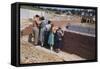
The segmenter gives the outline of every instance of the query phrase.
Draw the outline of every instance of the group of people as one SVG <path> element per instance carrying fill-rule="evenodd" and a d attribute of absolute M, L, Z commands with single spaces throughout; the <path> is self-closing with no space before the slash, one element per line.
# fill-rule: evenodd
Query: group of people
<path fill-rule="evenodd" d="M 35 15 L 33 18 L 32 32 L 33 35 L 34 33 L 34 45 L 37 46 L 37 45 L 44 46 L 48 46 L 52 52 L 52 50 L 55 50 L 57 52 L 59 52 L 62 46 L 62 38 L 64 34 L 63 29 L 62 31 L 61 27 L 55 26 L 50 20 L 46 20 L 43 16 L 41 18 L 39 15 Z"/>

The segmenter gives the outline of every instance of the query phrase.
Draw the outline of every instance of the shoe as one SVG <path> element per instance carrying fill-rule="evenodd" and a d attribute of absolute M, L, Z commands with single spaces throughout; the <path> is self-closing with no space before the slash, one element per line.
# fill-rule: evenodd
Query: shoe
<path fill-rule="evenodd" d="M 41 47 L 43 47 L 43 43 L 41 43 Z"/>
<path fill-rule="evenodd" d="M 50 50 L 53 51 L 53 47 L 51 45 Z"/>
<path fill-rule="evenodd" d="M 58 53 L 60 52 L 60 49 L 56 49 L 55 52 Z"/>
<path fill-rule="evenodd" d="M 37 44 L 34 44 L 34 46 L 37 46 Z"/>

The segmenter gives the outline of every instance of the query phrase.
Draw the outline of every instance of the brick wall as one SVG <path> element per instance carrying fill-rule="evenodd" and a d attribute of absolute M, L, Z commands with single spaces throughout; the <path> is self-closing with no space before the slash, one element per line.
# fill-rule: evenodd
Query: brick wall
<path fill-rule="evenodd" d="M 62 50 L 69 53 L 74 54 L 76 54 L 84 58 L 89 59 L 95 59 L 96 54 L 94 53 L 96 53 L 95 48 L 96 48 L 95 41 L 95 37 L 87 36 L 74 33 L 70 32 L 65 32 L 65 34 L 63 38 L 63 45 Z"/>

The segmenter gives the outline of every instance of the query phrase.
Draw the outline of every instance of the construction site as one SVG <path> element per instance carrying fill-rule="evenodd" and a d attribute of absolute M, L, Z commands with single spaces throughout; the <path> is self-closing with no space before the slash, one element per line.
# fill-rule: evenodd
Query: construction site
<path fill-rule="evenodd" d="M 87 60 L 91 60 L 95 59 L 96 55 L 96 27 L 95 14 L 94 16 L 95 11 L 90 9 L 80 9 L 80 10 L 75 8 L 75 9 L 71 9 L 63 10 L 66 8 L 60 9 L 61 8 L 55 9 L 56 8 L 51 9 L 51 7 L 47 8 L 48 7 L 39 7 L 40 8 L 36 9 L 38 7 L 33 8 L 27 8 L 21 7 L 20 10 L 20 61 L 21 59 L 20 63 L 22 64 L 35 63 L 40 63 L 55 62 L 74 61 Z M 28 38 L 30 33 L 32 33 L 32 18 L 37 14 L 41 16 L 43 16 L 48 20 L 49 18 L 54 25 L 62 27 L 64 31 L 63 41 L 63 45 L 60 52 L 59 53 L 53 52 L 55 51 L 50 51 L 50 50 L 44 47 L 38 46 L 34 46 L 34 44 L 28 42 Z M 84 12 L 82 13 L 72 13 L 73 10 L 77 11 L 78 12 Z M 34 42 L 34 38 L 32 38 L 33 40 Z M 67 27 L 68 25 L 68 29 Z"/>

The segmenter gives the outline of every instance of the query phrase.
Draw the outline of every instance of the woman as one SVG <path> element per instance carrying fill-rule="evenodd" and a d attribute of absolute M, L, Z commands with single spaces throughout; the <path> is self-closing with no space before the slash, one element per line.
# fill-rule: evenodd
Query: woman
<path fill-rule="evenodd" d="M 57 54 L 59 51 L 60 53 L 60 49 L 62 45 L 62 37 L 64 34 L 63 30 L 59 27 L 56 31 L 55 36 L 55 46 Z"/>

